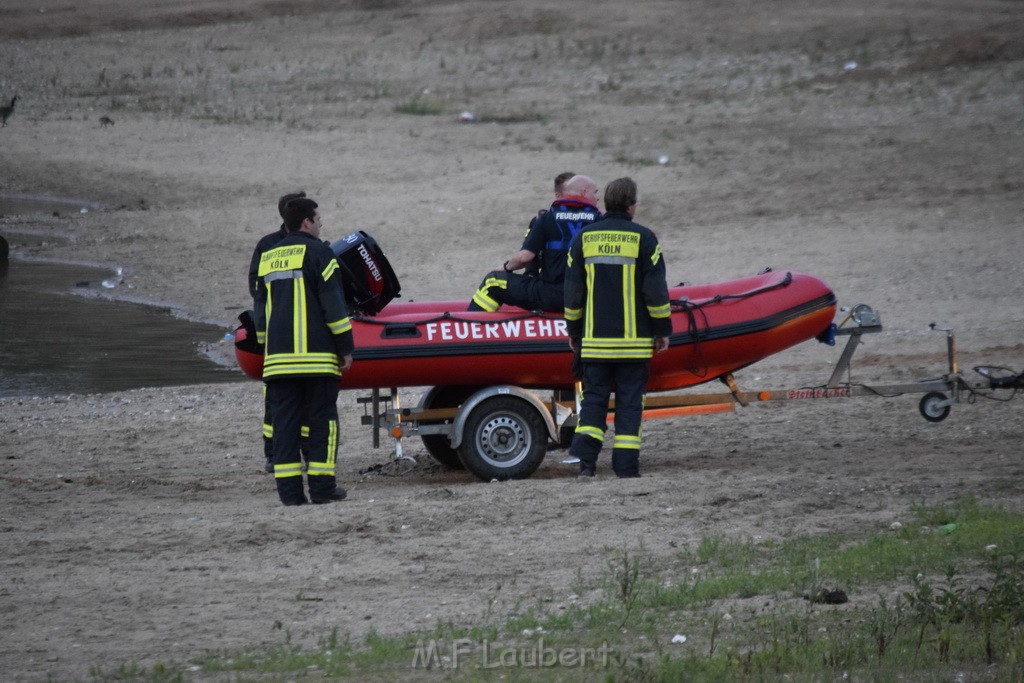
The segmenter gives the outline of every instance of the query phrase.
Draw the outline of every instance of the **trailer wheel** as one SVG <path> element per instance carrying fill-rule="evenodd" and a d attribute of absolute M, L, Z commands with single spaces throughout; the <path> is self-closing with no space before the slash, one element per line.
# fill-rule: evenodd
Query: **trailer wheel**
<path fill-rule="evenodd" d="M 493 480 L 522 479 L 530 476 L 539 466 L 545 456 L 547 441 L 547 431 L 544 421 L 534 406 L 518 398 L 507 396 L 496 396 L 483 401 L 473 409 L 466 423 L 462 442 L 458 450 L 460 458 L 465 468 L 481 479 L 488 481 Z"/>
<path fill-rule="evenodd" d="M 422 441 L 428 453 L 438 462 L 449 469 L 458 470 L 464 469 L 463 465 L 456 450 L 451 447 L 449 438 L 443 435 L 433 434 L 421 436 Z"/>
<path fill-rule="evenodd" d="M 947 396 L 940 392 L 929 392 L 922 397 L 919 406 L 920 413 L 927 421 L 934 422 L 941 422 L 950 414 L 950 405 L 940 405 L 947 400 Z"/>
<path fill-rule="evenodd" d="M 438 462 L 449 469 L 460 470 L 464 468 L 456 449 L 451 446 L 450 440 L 447 436 L 439 434 L 429 434 L 420 436 L 424 445 L 430 455 Z M 425 408 L 429 409 L 444 408 L 455 408 L 462 404 L 478 388 L 472 387 L 453 386 L 453 387 L 433 387 L 425 402 Z"/>

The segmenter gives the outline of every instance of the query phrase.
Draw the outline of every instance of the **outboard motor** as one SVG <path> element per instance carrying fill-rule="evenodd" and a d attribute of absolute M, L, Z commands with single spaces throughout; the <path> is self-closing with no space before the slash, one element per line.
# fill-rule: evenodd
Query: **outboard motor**
<path fill-rule="evenodd" d="M 400 286 L 397 278 L 385 255 L 373 238 L 362 231 L 356 231 L 330 244 L 339 264 L 345 297 L 351 313 L 366 316 L 373 316 L 380 312 L 387 304 L 400 295 Z"/>

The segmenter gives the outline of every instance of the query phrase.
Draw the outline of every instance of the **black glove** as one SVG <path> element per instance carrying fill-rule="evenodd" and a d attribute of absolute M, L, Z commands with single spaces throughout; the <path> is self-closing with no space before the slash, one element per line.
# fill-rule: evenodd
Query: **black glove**
<path fill-rule="evenodd" d="M 251 311 L 242 311 L 238 318 L 241 327 L 245 332 L 244 340 L 235 342 L 236 347 L 244 351 L 262 355 L 264 352 L 264 346 L 258 343 L 256 326 Z"/>
<path fill-rule="evenodd" d="M 583 380 L 583 362 L 581 356 L 581 351 L 582 341 L 579 337 L 572 340 L 572 345 L 574 350 L 571 368 L 572 375 L 579 380 Z"/>

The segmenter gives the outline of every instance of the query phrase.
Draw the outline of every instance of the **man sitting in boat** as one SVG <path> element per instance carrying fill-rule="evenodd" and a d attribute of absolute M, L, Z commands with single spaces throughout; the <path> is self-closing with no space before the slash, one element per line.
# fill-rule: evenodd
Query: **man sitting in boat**
<path fill-rule="evenodd" d="M 568 250 L 573 238 L 582 229 L 600 218 L 597 202 L 598 185 L 588 176 L 576 175 L 564 183 L 564 196 L 556 199 L 548 211 L 537 217 L 531 224 L 520 250 L 504 263 L 503 270 L 489 272 L 474 296 L 467 310 L 495 312 L 503 303 L 532 311 L 562 312 L 564 308 L 564 280 Z M 536 273 L 527 275 L 514 272 L 535 263 L 540 262 Z"/>
<path fill-rule="evenodd" d="M 564 171 L 555 176 L 553 183 L 553 200 L 559 200 L 565 196 L 565 186 L 566 182 L 578 174 L 573 171 Z M 535 258 L 524 267 L 523 273 L 529 275 L 536 275 L 539 269 L 539 260 Z M 548 212 L 550 207 L 546 207 L 537 212 L 536 216 L 531 219 L 528 229 L 528 233 L 532 230 L 537 222 L 542 216 Z"/>

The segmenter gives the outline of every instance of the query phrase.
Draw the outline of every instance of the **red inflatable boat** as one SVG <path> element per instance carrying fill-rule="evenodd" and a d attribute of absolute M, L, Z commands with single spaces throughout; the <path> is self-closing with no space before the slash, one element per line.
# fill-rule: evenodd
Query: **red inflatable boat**
<path fill-rule="evenodd" d="M 536 313 L 505 307 L 494 313 L 465 311 L 469 301 L 389 303 L 398 293 L 397 282 L 380 250 L 365 233 L 354 233 L 334 245 L 346 283 L 346 294 L 353 308 L 354 364 L 339 382 L 342 389 L 424 386 L 477 386 L 510 385 L 527 388 L 571 389 L 574 385 L 565 322 L 560 314 Z M 826 334 L 835 315 L 836 299 L 828 285 L 811 275 L 789 271 L 775 271 L 718 283 L 670 288 L 673 330 L 668 351 L 653 357 L 648 391 L 677 389 L 710 381 L 806 340 Z M 262 378 L 262 350 L 255 344 L 252 329 L 243 324 L 235 333 L 237 360 L 247 376 Z"/>

